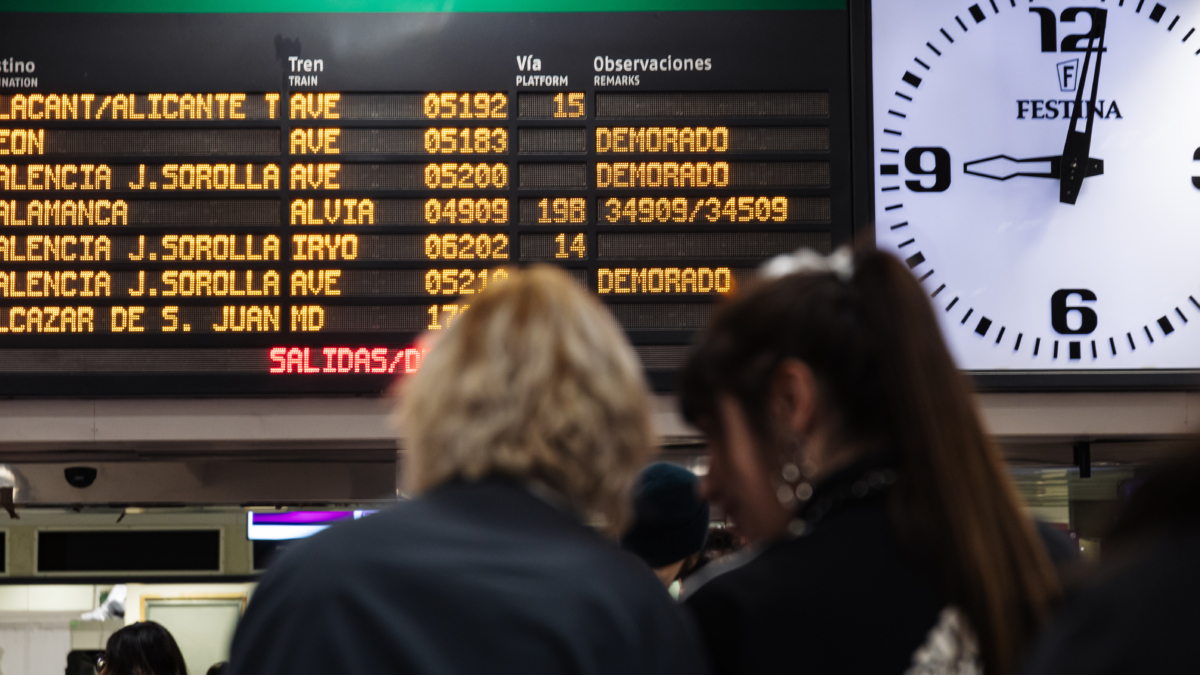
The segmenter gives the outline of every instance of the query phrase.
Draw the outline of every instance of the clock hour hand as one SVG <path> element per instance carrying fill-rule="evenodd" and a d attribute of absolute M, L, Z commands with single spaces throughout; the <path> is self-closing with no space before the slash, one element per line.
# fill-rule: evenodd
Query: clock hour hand
<path fill-rule="evenodd" d="M 1098 42 L 1094 48 L 1093 44 L 1098 38 L 1089 38 L 1080 79 L 1077 89 L 1075 108 L 1069 123 L 1067 136 L 1064 146 L 1060 171 L 1060 203 L 1075 204 L 1090 167 L 1089 155 L 1098 94 L 1098 86 L 1102 56 L 1104 51 L 1104 34 L 1106 26 L 1106 10 L 1090 12 L 1094 24 L 1093 31 L 1099 33 Z M 1091 79 L 1090 99 L 1085 108 L 1083 104 L 1083 92 L 1093 51 L 1095 52 L 1095 69 Z M 1077 125 L 1083 111 L 1087 111 L 1084 132 L 1077 131 Z"/>
<path fill-rule="evenodd" d="M 1060 179 L 1063 160 L 1063 156 L 1052 156 L 1023 159 L 1017 159 L 1002 154 L 964 163 L 964 173 L 971 175 L 1003 181 L 1019 176 L 1026 177 Z M 1087 158 L 1083 177 L 1103 174 L 1103 159 Z"/>

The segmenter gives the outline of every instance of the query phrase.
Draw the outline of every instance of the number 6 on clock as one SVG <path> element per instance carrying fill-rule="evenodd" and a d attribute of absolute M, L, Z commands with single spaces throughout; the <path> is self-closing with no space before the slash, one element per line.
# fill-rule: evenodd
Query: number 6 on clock
<path fill-rule="evenodd" d="M 1198 189 L 1200 189 L 1200 176 L 1193 176 L 1192 179 L 1193 185 Z M 1196 161 L 1200 161 L 1200 148 L 1197 148 L 1192 158 Z"/>

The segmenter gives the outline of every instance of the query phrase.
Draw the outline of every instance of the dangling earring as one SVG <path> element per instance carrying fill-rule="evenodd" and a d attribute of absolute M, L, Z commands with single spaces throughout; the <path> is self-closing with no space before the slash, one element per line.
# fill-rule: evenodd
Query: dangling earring
<path fill-rule="evenodd" d="M 776 496 L 781 505 L 789 509 L 793 507 L 795 498 L 793 481 L 789 479 L 795 468 L 794 464 L 789 463 L 784 465 L 782 472 L 782 483 L 779 484 L 776 490 Z"/>
<path fill-rule="evenodd" d="M 811 498 L 814 490 L 807 479 L 815 473 L 815 467 L 811 461 L 803 460 L 803 443 L 799 436 L 794 436 L 791 441 L 793 448 L 791 454 L 791 461 L 784 463 L 781 473 L 784 483 L 777 491 L 777 497 L 782 504 L 789 507 L 794 500 L 804 502 Z"/>

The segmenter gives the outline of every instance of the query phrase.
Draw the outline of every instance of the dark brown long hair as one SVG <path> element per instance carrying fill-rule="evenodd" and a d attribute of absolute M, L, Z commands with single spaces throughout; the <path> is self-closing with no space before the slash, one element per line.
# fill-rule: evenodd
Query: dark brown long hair
<path fill-rule="evenodd" d="M 155 622 L 146 621 L 128 625 L 113 633 L 107 642 L 104 656 L 105 664 L 101 674 L 106 675 L 188 675 L 185 661 L 173 637 L 167 629 Z"/>
<path fill-rule="evenodd" d="M 803 273 L 757 282 L 722 307 L 694 350 L 681 375 L 681 402 L 685 417 L 714 436 L 721 433 L 720 397 L 728 395 L 739 403 L 772 467 L 781 462 L 782 446 L 771 398 L 775 380 L 785 359 L 798 359 L 812 369 L 819 389 L 822 412 L 832 421 L 835 438 L 849 446 L 895 448 L 901 453 L 897 484 L 890 505 L 899 533 L 909 544 L 920 547 L 938 563 L 949 599 L 966 613 L 979 637 L 986 672 L 1005 675 L 1013 671 L 1035 631 L 1047 621 L 1061 593 L 1055 573 L 1030 521 L 1023 515 L 996 448 L 982 429 L 970 388 L 947 351 L 925 292 L 901 262 L 883 253 L 870 251 L 856 254 L 854 275 L 846 282 L 829 272 Z"/>

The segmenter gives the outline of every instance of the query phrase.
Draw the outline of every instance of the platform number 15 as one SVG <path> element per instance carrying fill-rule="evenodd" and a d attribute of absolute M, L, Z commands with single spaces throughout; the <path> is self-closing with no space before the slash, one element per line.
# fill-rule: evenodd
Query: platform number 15
<path fill-rule="evenodd" d="M 556 109 L 554 113 L 554 118 L 579 118 L 583 117 L 585 113 L 584 100 L 584 93 L 580 92 L 570 93 L 564 93 L 560 92 L 554 96 L 553 100 L 556 105 Z"/>

